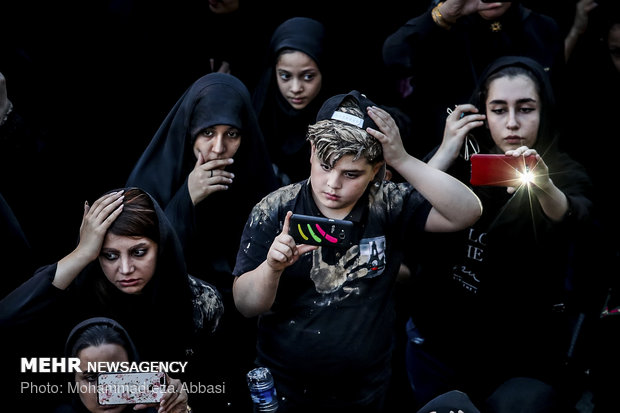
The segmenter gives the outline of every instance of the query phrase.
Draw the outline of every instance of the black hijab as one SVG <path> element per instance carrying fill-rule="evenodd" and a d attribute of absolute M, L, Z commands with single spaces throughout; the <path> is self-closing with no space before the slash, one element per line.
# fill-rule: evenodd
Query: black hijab
<path fill-rule="evenodd" d="M 313 59 L 321 71 L 324 65 L 323 59 L 325 54 L 325 28 L 322 23 L 313 19 L 305 17 L 293 17 L 282 23 L 274 32 L 270 41 L 269 48 L 269 53 L 261 77 L 260 82 L 257 86 L 252 96 L 253 104 L 257 114 L 260 114 L 270 93 L 277 92 L 277 86 L 275 68 L 280 52 L 285 49 L 290 49 L 303 52 Z M 287 104 L 290 109 L 289 113 L 294 114 L 296 110 Z"/>
<path fill-rule="evenodd" d="M 243 188 L 248 199 L 256 199 L 276 188 L 275 179 L 256 117 L 251 105 L 250 95 L 245 85 L 238 79 L 230 74 L 218 73 L 209 73 L 196 81 L 187 89 L 171 110 L 130 174 L 127 182 L 127 186 L 137 186 L 146 190 L 165 208 L 178 190 L 183 185 L 196 162 L 192 147 L 197 134 L 203 129 L 218 124 L 226 124 L 239 128 L 242 133 L 241 145 L 234 158 L 235 162 L 229 170 L 235 173 L 235 186 Z"/>
<path fill-rule="evenodd" d="M 558 128 L 555 110 L 556 105 L 555 97 L 549 77 L 541 64 L 532 58 L 521 56 L 505 56 L 497 59 L 487 66 L 478 80 L 476 87 L 469 102 L 474 105 L 484 114 L 486 110 L 485 104 L 489 79 L 503 69 L 510 67 L 521 67 L 532 73 L 537 80 L 541 108 L 540 117 L 540 123 L 536 142 L 534 148 L 542 155 L 556 155 L 558 148 Z M 495 145 L 487 127 L 481 127 L 474 130 L 480 146 L 486 149 L 482 152 L 493 152 Z"/>
<path fill-rule="evenodd" d="M 272 161 L 294 182 L 308 177 L 309 167 L 309 144 L 306 140 L 307 126 L 313 123 L 317 112 L 326 95 L 326 58 L 326 30 L 323 24 L 316 20 L 305 17 L 293 17 L 283 22 L 273 33 L 269 47 L 269 52 L 263 65 L 262 73 L 252 96 L 252 101 L 265 137 Z M 323 75 L 321 90 L 311 103 L 302 109 L 295 109 L 287 102 L 280 92 L 277 83 L 275 67 L 280 53 L 288 49 L 303 52 L 313 59 Z"/>

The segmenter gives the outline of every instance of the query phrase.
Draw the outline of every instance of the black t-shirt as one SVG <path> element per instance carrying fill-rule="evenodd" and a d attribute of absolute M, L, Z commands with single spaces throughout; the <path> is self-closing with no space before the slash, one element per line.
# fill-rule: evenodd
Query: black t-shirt
<path fill-rule="evenodd" d="M 473 226 L 455 233 L 427 234 L 417 239 L 418 264 L 411 287 L 410 309 L 413 321 L 424 339 L 424 349 L 457 371 L 467 374 L 477 370 L 481 377 L 498 385 L 508 376 L 523 375 L 547 379 L 561 364 L 569 346 L 569 316 L 576 308 L 564 309 L 581 294 L 578 284 L 583 276 L 574 265 L 577 243 L 587 232 L 590 203 L 584 195 L 585 177 L 577 163 L 567 161 L 563 167 L 548 167 L 552 171 L 558 170 L 567 172 L 553 174 L 554 183 L 567 195 L 570 208 L 563 220 L 555 222 L 548 218 L 526 187 L 511 195 L 502 187 L 474 187 L 484 207 L 483 215 Z"/>
<path fill-rule="evenodd" d="M 388 378 L 394 323 L 393 287 L 402 257 L 402 242 L 405 236 L 415 236 L 416 232 L 423 230 L 431 206 L 408 183 L 398 184 L 386 181 L 381 187 L 374 187 L 363 196 L 346 219 L 353 221 L 357 232 L 357 241 L 348 250 L 323 247 L 308 253 L 283 272 L 274 304 L 270 310 L 259 317 L 258 352 L 258 363 L 271 369 L 276 379 L 276 384 L 294 393 L 315 399 L 321 397 L 355 401 L 371 398 L 381 383 Z M 309 180 L 281 188 L 268 196 L 255 206 L 244 230 L 234 272 L 237 276 L 254 269 L 265 259 L 273 239 L 280 233 L 287 211 L 309 215 L 321 215 L 312 198 Z"/>

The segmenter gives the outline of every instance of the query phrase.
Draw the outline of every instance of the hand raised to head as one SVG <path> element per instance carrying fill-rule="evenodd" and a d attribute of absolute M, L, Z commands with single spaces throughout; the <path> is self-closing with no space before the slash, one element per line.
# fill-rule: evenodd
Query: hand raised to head
<path fill-rule="evenodd" d="M 104 195 L 95 201 L 91 207 L 86 201 L 84 208 L 84 212 L 80 230 L 80 240 L 77 249 L 86 256 L 93 260 L 98 257 L 107 231 L 114 221 L 123 210 L 123 203 L 124 196 L 122 190 Z"/>
<path fill-rule="evenodd" d="M 401 160 L 407 157 L 398 126 L 390 114 L 386 111 L 376 106 L 369 106 L 367 109 L 368 114 L 380 130 L 369 128 L 365 130 L 382 144 L 384 158 L 388 165 L 393 165 L 397 163 Z"/>

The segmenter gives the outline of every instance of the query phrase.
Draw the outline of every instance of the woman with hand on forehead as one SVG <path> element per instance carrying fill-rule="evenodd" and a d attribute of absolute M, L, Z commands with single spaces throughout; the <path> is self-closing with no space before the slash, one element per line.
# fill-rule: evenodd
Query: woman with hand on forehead
<path fill-rule="evenodd" d="M 217 328 L 223 311 L 223 303 L 219 293 L 209 284 L 188 274 L 179 241 L 163 211 L 149 194 L 138 188 L 123 188 L 107 192 L 91 204 L 84 203 L 78 243 L 75 249 L 57 262 L 40 268 L 32 277 L 0 301 L 0 326 L 5 334 L 10 335 L 17 351 L 8 357 L 14 366 L 12 357 L 48 357 L 50 353 L 59 353 L 68 333 L 75 324 L 84 318 L 105 316 L 119 321 L 131 335 L 143 358 L 150 361 L 188 361 L 189 368 L 196 367 L 194 362 Z M 45 341 L 32 339 L 32 332 L 45 337 Z M 189 377 L 193 373 L 190 369 L 184 373 Z"/>

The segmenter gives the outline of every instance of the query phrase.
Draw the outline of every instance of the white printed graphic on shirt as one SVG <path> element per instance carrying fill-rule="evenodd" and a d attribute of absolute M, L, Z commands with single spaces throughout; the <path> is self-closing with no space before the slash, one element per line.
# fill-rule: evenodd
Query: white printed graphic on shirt
<path fill-rule="evenodd" d="M 385 269 L 386 261 L 385 251 L 386 247 L 386 241 L 384 236 L 362 239 L 359 244 L 348 249 L 335 264 L 329 264 L 322 260 L 321 247 L 313 252 L 313 263 L 310 276 L 314 283 L 317 291 L 322 294 L 331 294 L 340 290 L 345 293 L 330 297 L 330 302 L 341 301 L 358 290 L 346 284 L 361 278 L 371 278 L 381 275 Z"/>
<path fill-rule="evenodd" d="M 476 271 L 477 265 L 475 264 L 484 261 L 484 250 L 486 246 L 486 239 L 487 233 L 485 232 L 478 233 L 474 228 L 470 228 L 467 241 L 466 260 L 465 265 L 455 265 L 453 268 L 453 279 L 459 283 L 464 289 L 474 294 L 476 294 L 480 285 L 480 280 L 477 276 Z"/>

